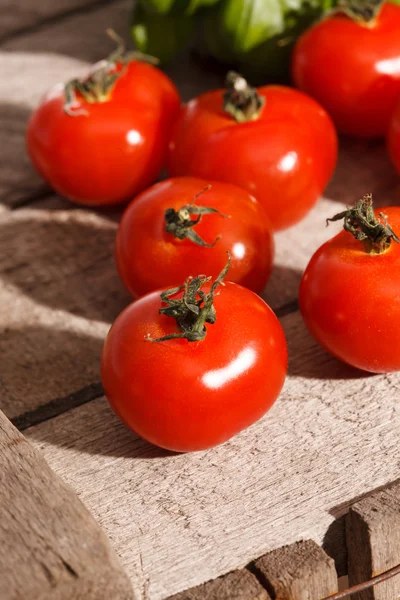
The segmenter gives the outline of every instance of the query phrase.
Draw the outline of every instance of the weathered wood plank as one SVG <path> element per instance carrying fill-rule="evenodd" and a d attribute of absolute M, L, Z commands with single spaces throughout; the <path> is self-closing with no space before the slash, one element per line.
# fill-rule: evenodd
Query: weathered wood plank
<path fill-rule="evenodd" d="M 268 594 L 258 581 L 255 576 L 246 569 L 235 571 L 226 575 L 213 580 L 199 586 L 171 596 L 168 600 L 271 600 Z"/>
<path fill-rule="evenodd" d="M 25 35 L 21 35 L 2 44 L 3 49 L 31 54 L 38 52 L 46 52 L 59 55 L 69 56 L 90 62 L 95 62 L 108 55 L 116 44 L 105 35 L 106 28 L 112 28 L 127 39 L 129 35 L 130 17 L 132 6 L 132 0 L 113 0 L 109 2 L 100 3 L 99 8 L 65 18 L 53 24 L 44 27 L 34 32 L 29 32 Z"/>
<path fill-rule="evenodd" d="M 349 581 L 352 586 L 361 583 L 399 564 L 400 560 L 400 483 L 383 490 L 379 491 L 362 500 L 351 507 L 347 516 L 346 526 L 348 553 Z M 358 594 L 352 596 L 352 600 L 392 600 L 400 597 L 400 577 L 395 577 L 385 582 Z"/>
<path fill-rule="evenodd" d="M 343 553 L 342 539 L 334 527 L 338 506 L 398 478 L 400 455 L 398 437 L 400 414 L 398 399 L 399 375 L 369 376 L 341 364 L 315 345 L 297 312 L 282 319 L 290 345 L 290 374 L 281 397 L 267 416 L 254 426 L 218 448 L 189 455 L 172 455 L 153 448 L 127 431 L 113 415 L 104 399 L 97 400 L 28 430 L 27 434 L 43 451 L 51 466 L 71 484 L 111 537 L 129 573 L 141 573 L 141 585 L 151 600 L 157 600 L 241 567 L 256 557 L 297 540 L 311 538 L 321 545 L 329 538 L 331 553 L 336 557 Z"/>
<path fill-rule="evenodd" d="M 0 7 L 0 43 L 4 40 L 29 28 L 37 26 L 55 18 L 61 19 L 75 10 L 79 11 L 86 10 L 90 11 L 95 5 L 103 4 L 102 0 L 59 0 L 55 2 L 52 0 L 2 0 Z"/>
<path fill-rule="evenodd" d="M 4 211 L 0 212 L 0 388 L 1 406 L 10 418 L 57 398 L 63 398 L 99 381 L 99 361 L 103 340 L 109 325 L 130 299 L 120 283 L 114 267 L 113 250 L 116 224 L 111 215 L 102 215 L 80 210 L 65 210 L 66 204 L 54 197 L 39 204 L 35 209 L 22 209 L 14 212 Z"/>
<path fill-rule="evenodd" d="M 1 491 L 0 508 L 0 562 L 1 566 L 0 593 L 1 600 L 68 600 L 73 599 L 98 600 L 133 600 L 133 593 L 129 581 L 105 535 L 73 491 L 54 474 L 40 454 L 11 424 L 0 410 L 0 487 Z"/>
<path fill-rule="evenodd" d="M 282 600 L 319 600 L 338 591 L 338 580 L 333 559 L 328 556 L 318 544 L 311 540 L 305 540 L 280 548 L 257 559 L 254 564 L 255 570 L 273 593 L 273 597 Z"/>

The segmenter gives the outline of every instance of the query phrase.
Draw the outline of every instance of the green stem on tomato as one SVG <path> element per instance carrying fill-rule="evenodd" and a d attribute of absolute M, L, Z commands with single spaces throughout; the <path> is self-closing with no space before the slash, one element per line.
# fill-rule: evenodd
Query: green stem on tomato
<path fill-rule="evenodd" d="M 175 319 L 180 332 L 174 333 L 158 338 L 152 338 L 148 335 L 146 339 L 151 342 L 160 342 L 178 338 L 186 339 L 190 342 L 197 342 L 205 339 L 207 332 L 206 323 L 213 324 L 216 322 L 216 312 L 213 304 L 215 291 L 217 287 L 221 284 L 229 269 L 231 260 L 229 252 L 228 255 L 228 261 L 224 268 L 212 284 L 210 289 L 207 294 L 202 290 L 203 286 L 212 279 L 204 275 L 200 275 L 197 277 L 189 277 L 182 286 L 170 289 L 161 293 L 161 301 L 166 304 L 160 308 L 159 313 Z M 183 293 L 181 298 L 172 298 L 181 292 Z"/>
<path fill-rule="evenodd" d="M 223 107 L 224 111 L 231 115 L 238 123 L 255 120 L 259 118 L 265 104 L 265 98 L 259 95 L 256 89 L 250 86 L 244 77 L 233 71 L 229 71 L 226 77 L 225 83 L 226 91 L 223 96 Z"/>
<path fill-rule="evenodd" d="M 200 195 L 212 188 L 210 184 L 194 196 L 192 203 L 183 206 L 177 211 L 172 208 L 168 208 L 165 212 L 165 226 L 167 233 L 171 233 L 175 237 L 182 240 L 186 238 L 200 246 L 210 248 L 214 247 L 220 238 L 220 235 L 215 239 L 213 243 L 206 243 L 193 228 L 202 220 L 203 215 L 215 213 L 225 218 L 230 218 L 214 208 L 203 206 L 198 206 L 194 203 Z M 191 219 L 192 215 L 197 218 Z"/>
<path fill-rule="evenodd" d="M 117 43 L 117 47 L 106 59 L 101 61 L 95 65 L 89 75 L 84 78 L 78 79 L 74 79 L 65 84 L 64 91 L 65 97 L 64 110 L 68 115 L 73 116 L 85 115 L 88 113 L 83 109 L 72 109 L 77 103 L 77 94 L 81 95 L 86 102 L 91 103 L 100 103 L 108 101 L 118 79 L 125 73 L 127 65 L 133 60 L 141 60 L 156 64 L 158 63 L 158 59 L 136 51 L 125 53 L 125 44 L 122 38 L 111 29 L 106 30 L 107 35 Z"/>
<path fill-rule="evenodd" d="M 343 228 L 352 234 L 355 239 L 363 243 L 365 249 L 369 254 L 376 255 L 382 254 L 388 250 L 392 242 L 400 243 L 400 239 L 395 233 L 389 224 L 386 217 L 383 213 L 379 213 L 380 221 L 376 216 L 373 207 L 373 200 L 371 194 L 367 194 L 361 199 L 357 201 L 355 205 L 327 220 L 327 225 L 329 221 L 336 221 L 344 219 Z"/>

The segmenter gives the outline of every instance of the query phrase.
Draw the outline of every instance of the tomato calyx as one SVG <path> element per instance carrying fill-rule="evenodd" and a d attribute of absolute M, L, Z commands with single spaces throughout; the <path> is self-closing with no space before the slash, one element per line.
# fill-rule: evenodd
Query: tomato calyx
<path fill-rule="evenodd" d="M 193 228 L 202 220 L 203 215 L 210 214 L 218 214 L 224 218 L 231 218 L 227 215 L 225 215 L 215 208 L 203 206 L 198 206 L 194 203 L 203 193 L 212 188 L 210 184 L 194 196 L 192 203 L 184 205 L 177 211 L 172 208 L 168 208 L 165 212 L 165 226 L 167 233 L 171 233 L 176 238 L 182 240 L 186 238 L 197 245 L 204 247 L 211 248 L 220 240 L 220 235 L 215 239 L 213 243 L 206 243 Z M 197 217 L 194 219 L 190 218 L 193 216 Z"/>
<path fill-rule="evenodd" d="M 148 335 L 145 339 L 151 342 L 160 342 L 178 338 L 186 339 L 190 342 L 198 342 L 205 339 L 207 332 L 206 323 L 213 324 L 216 322 L 216 313 L 213 303 L 216 288 L 221 284 L 229 269 L 231 260 L 230 254 L 228 253 L 228 261 L 224 268 L 212 284 L 210 289 L 207 294 L 202 290 L 203 286 L 212 279 L 204 275 L 200 275 L 196 277 L 188 277 L 184 285 L 164 291 L 160 295 L 162 302 L 166 304 L 160 308 L 159 313 L 175 319 L 180 331 L 179 333 L 174 333 L 158 338 L 152 338 Z M 172 298 L 181 292 L 183 293 L 181 298 Z"/>
<path fill-rule="evenodd" d="M 109 100 L 115 85 L 119 78 L 125 74 L 127 66 L 132 60 L 142 60 L 154 64 L 158 64 L 158 59 L 136 51 L 125 53 L 125 44 L 122 38 L 111 29 L 107 29 L 106 34 L 117 43 L 117 48 L 105 59 L 95 64 L 87 76 L 80 79 L 76 78 L 65 84 L 64 91 L 65 97 L 64 112 L 71 116 L 88 115 L 87 110 L 80 108 L 72 108 L 79 103 L 77 95 L 82 97 L 88 103 L 101 103 Z"/>
<path fill-rule="evenodd" d="M 223 110 L 233 117 L 237 123 L 241 123 L 258 119 L 265 105 L 265 98 L 259 95 L 256 89 L 250 86 L 244 77 L 233 71 L 228 71 L 225 81 L 226 91 L 223 96 Z"/>
<path fill-rule="evenodd" d="M 383 213 L 379 213 L 380 221 L 376 216 L 373 209 L 373 203 L 372 194 L 367 194 L 361 199 L 357 201 L 355 205 L 327 220 L 327 225 L 329 221 L 336 221 L 344 219 L 344 229 L 352 234 L 356 240 L 361 241 L 364 245 L 365 250 L 370 254 L 375 255 L 382 254 L 388 250 L 392 242 L 400 243 L 400 239 L 395 233 L 389 224 L 386 217 Z"/>
<path fill-rule="evenodd" d="M 344 13 L 350 18 L 361 25 L 373 25 L 383 5 L 384 0 L 339 0 L 337 7 L 338 12 Z"/>

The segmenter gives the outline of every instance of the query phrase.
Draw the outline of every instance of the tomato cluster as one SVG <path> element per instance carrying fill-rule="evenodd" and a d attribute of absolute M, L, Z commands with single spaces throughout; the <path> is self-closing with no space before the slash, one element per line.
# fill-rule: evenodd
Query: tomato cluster
<path fill-rule="evenodd" d="M 174 451 L 200 450 L 219 444 L 260 418 L 279 396 L 288 370 L 286 338 L 277 317 L 260 297 L 273 269 L 273 232 L 294 225 L 312 208 L 335 170 L 337 155 L 337 134 L 328 112 L 315 100 L 301 92 L 281 85 L 252 88 L 242 76 L 228 72 L 226 88 L 208 92 L 182 106 L 173 82 L 157 68 L 124 54 L 122 45 L 108 59 L 96 65 L 86 77 L 52 89 L 32 115 L 27 132 L 27 145 L 33 164 L 55 190 L 76 202 L 91 205 L 109 205 L 132 200 L 120 221 L 114 255 L 122 282 L 136 300 L 119 315 L 104 343 L 101 371 L 105 392 L 116 414 L 133 430 L 152 443 Z M 399 284 L 395 274 L 400 255 L 399 245 L 400 216 L 395 208 L 376 214 L 369 195 L 333 219 L 344 219 L 344 231 L 319 249 L 306 269 L 300 288 L 300 307 L 306 324 L 316 339 L 334 355 L 357 367 L 377 373 L 400 369 Z M 321 44 L 326 62 L 333 47 L 324 31 L 332 27 L 337 40 L 342 27 L 345 51 L 347 30 L 362 26 L 343 16 L 333 16 L 316 25 L 299 42 L 294 57 L 294 76 L 298 84 L 320 100 L 343 131 L 369 135 L 386 133 L 399 79 L 396 71 L 383 87 L 366 77 L 352 87 L 361 97 L 364 84 L 370 93 L 356 120 L 352 118 L 348 84 L 339 85 L 356 64 L 357 54 L 335 74 L 334 92 L 324 81 L 325 71 L 310 49 Z M 400 163 L 400 108 L 395 112 L 388 139 L 393 159 Z M 364 37 L 375 28 L 389 36 L 388 16 L 393 20 L 398 12 L 384 7 Z M 163 167 L 168 169 L 169 178 L 154 184 Z M 365 130 L 360 125 L 361 117 L 368 120 Z M 393 56 L 397 44 L 390 37 Z M 373 308 L 380 303 L 381 315 Z"/>

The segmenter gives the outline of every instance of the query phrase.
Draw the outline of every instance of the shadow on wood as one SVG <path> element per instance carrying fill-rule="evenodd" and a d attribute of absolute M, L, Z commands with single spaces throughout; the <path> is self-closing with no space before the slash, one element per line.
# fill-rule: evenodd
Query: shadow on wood
<path fill-rule="evenodd" d="M 391 163 L 383 140 L 359 140 L 342 137 L 340 141 L 340 152 L 336 171 L 332 180 L 324 193 L 325 197 L 341 202 L 347 205 L 352 205 L 366 193 L 372 193 L 377 206 L 384 206 L 396 204 L 400 204 L 400 179 Z"/>
<path fill-rule="evenodd" d="M 92 383 L 99 380 L 99 363 L 103 343 L 102 339 L 71 331 L 59 331 L 44 327 L 23 327 L 19 329 L 11 328 L 1 330 L 0 341 L 0 408 L 11 418 L 36 408 L 51 400 L 71 394 Z"/>
<path fill-rule="evenodd" d="M 56 309 L 60 309 L 86 318 L 111 324 L 120 312 L 132 300 L 119 281 L 114 262 L 114 244 L 116 225 L 108 218 L 85 210 L 68 210 L 44 213 L 44 211 L 28 211 L 14 213 L 12 218 L 5 216 L 0 222 L 0 276 L 4 281 L 13 285 L 40 304 Z"/>
<path fill-rule="evenodd" d="M 21 105 L 2 102 L 0 106 L 0 128 L 2 135 L 0 149 L 0 203 L 12 207 L 17 206 L 28 201 L 45 195 L 49 189 L 32 167 L 25 149 L 25 132 L 30 113 L 30 109 Z"/>

